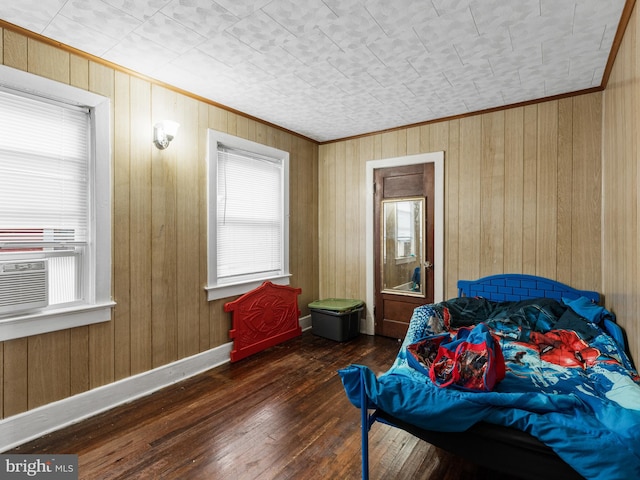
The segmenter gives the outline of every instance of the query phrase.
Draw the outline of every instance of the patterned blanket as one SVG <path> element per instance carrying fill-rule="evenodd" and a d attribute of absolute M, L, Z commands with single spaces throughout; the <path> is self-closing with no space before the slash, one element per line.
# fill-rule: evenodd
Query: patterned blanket
<path fill-rule="evenodd" d="M 408 333 L 392 367 L 378 378 L 365 366 L 353 365 L 339 371 L 346 393 L 353 404 L 360 407 L 360 385 L 362 377 L 370 407 L 379 408 L 400 419 L 426 429 L 440 431 L 462 431 L 479 421 L 505 425 L 528 432 L 549 446 L 579 473 L 588 479 L 607 480 L 640 478 L 640 379 L 621 345 L 601 329 L 604 321 L 613 321 L 609 312 L 582 299 L 567 303 L 544 299 L 509 302 L 494 302 L 477 298 L 464 297 L 437 304 L 418 307 L 413 314 Z M 413 368 L 408 359 L 407 347 L 428 336 L 479 324 L 484 323 L 499 340 L 506 367 L 506 377 L 490 392 L 471 392 L 453 388 L 441 388 L 433 384 L 423 369 Z"/>

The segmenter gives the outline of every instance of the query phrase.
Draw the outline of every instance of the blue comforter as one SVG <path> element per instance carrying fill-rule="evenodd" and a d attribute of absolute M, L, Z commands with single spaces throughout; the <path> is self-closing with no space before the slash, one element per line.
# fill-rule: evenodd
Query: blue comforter
<path fill-rule="evenodd" d="M 555 450 L 561 458 L 587 479 L 624 480 L 640 478 L 640 380 L 623 348 L 600 328 L 605 311 L 601 309 L 595 317 L 576 306 L 562 304 L 553 300 L 510 302 L 494 302 L 465 298 L 418 307 L 413 314 L 408 333 L 392 367 L 378 378 L 365 366 L 353 365 L 339 371 L 346 392 L 353 405 L 360 407 L 360 386 L 362 377 L 370 408 L 379 408 L 400 419 L 426 429 L 440 431 L 462 431 L 480 421 L 510 426 L 528 432 Z M 435 386 L 421 369 L 414 369 L 407 360 L 407 346 L 427 336 L 483 322 L 499 338 L 506 365 L 506 377 L 490 392 L 473 392 Z"/>

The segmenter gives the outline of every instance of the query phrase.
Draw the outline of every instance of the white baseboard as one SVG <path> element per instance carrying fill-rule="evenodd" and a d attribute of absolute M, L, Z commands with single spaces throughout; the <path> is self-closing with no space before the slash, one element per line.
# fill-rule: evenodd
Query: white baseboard
<path fill-rule="evenodd" d="M 120 405 L 145 396 L 153 392 L 202 372 L 229 362 L 233 343 L 229 343 L 181 360 L 67 398 L 0 420 L 0 452 L 4 452 L 22 444 Z M 300 325 L 303 331 L 311 328 L 311 317 L 308 315 L 299 319 Z"/>
<path fill-rule="evenodd" d="M 312 328 L 311 317 L 312 316 L 308 315 L 299 319 L 299 323 L 302 329 L 303 332 Z"/>
<path fill-rule="evenodd" d="M 0 453 L 44 435 L 138 398 L 202 372 L 229 362 L 230 354 L 232 342 L 152 370 L 100 387 L 0 420 Z"/>

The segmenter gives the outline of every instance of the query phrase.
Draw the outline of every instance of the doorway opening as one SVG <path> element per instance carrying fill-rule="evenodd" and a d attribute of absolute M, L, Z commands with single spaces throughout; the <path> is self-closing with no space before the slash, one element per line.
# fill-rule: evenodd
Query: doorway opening
<path fill-rule="evenodd" d="M 444 151 L 369 161 L 366 164 L 366 181 L 367 189 L 366 212 L 366 317 L 364 333 L 372 335 L 376 332 L 374 309 L 376 305 L 376 295 L 375 240 L 376 236 L 375 225 L 374 176 L 375 170 L 380 169 L 430 163 L 433 164 L 434 190 L 433 201 L 434 212 L 433 219 L 434 228 L 433 243 L 433 260 L 429 260 L 429 267 L 433 274 L 433 302 L 443 301 L 444 289 Z"/>

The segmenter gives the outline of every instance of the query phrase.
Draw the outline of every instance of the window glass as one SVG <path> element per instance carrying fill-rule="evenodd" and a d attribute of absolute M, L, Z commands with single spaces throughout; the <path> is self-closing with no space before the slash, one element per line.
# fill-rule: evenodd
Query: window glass
<path fill-rule="evenodd" d="M 210 216 L 209 221 L 209 286 L 210 298 L 219 298 L 248 291 L 267 279 L 279 283 L 288 283 L 288 153 L 283 151 L 218 132 L 210 131 L 209 170 L 210 174 L 209 195 Z"/>
<path fill-rule="evenodd" d="M 88 109 L 33 99 L 0 90 L 0 131 L 5 132 L 0 137 L 0 176 L 2 183 L 0 190 L 0 261 L 11 261 L 13 278 L 18 279 L 19 260 L 29 261 L 39 259 L 46 259 L 48 305 L 55 305 L 82 300 L 84 289 L 82 283 L 86 248 L 89 237 L 88 230 L 90 200 L 88 183 L 90 117 Z M 23 307 L 29 307 L 30 303 L 17 301 L 12 304 L 7 298 L 4 310 L 9 313 L 18 311 Z M 6 281 L 10 285 L 16 281 Z"/>

